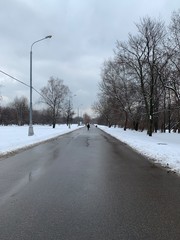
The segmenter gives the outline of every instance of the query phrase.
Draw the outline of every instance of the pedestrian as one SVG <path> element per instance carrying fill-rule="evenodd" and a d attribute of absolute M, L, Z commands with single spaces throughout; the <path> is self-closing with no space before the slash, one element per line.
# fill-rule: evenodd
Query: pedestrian
<path fill-rule="evenodd" d="M 89 122 L 88 124 L 87 122 L 87 128 L 89 131 L 90 126 Z"/>

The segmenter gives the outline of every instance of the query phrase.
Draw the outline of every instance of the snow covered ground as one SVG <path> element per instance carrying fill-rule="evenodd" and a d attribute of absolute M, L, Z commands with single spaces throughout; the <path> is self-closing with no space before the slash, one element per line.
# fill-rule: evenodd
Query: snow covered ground
<path fill-rule="evenodd" d="M 38 125 L 34 125 L 33 127 L 34 131 L 34 135 L 32 136 L 28 136 L 28 126 L 0 126 L 0 156 L 7 154 L 19 149 L 24 148 L 28 146 L 33 145 L 37 143 L 42 142 L 51 138 L 53 138 L 66 133 L 70 132 L 79 128 L 81 127 L 76 124 L 70 126 L 70 128 L 66 125 L 56 125 L 55 129 L 52 128 L 52 126 L 45 125 L 45 126 Z"/>
<path fill-rule="evenodd" d="M 118 139 L 128 144 L 137 151 L 159 163 L 164 166 L 168 166 L 171 170 L 176 172 L 180 174 L 180 134 L 174 133 L 156 133 L 150 138 L 146 133 L 146 131 L 142 132 L 138 132 L 130 130 L 125 131 L 120 128 L 109 128 L 105 126 L 97 126 L 102 130 L 113 136 Z M 55 129 L 52 128 L 52 126 L 39 126 L 34 125 L 34 135 L 30 137 L 28 135 L 28 126 L 20 126 L 22 127 L 14 126 L 0 126 L 0 154 L 1 156 L 19 149 L 47 140 L 80 128 L 77 124 L 75 125 L 71 125 L 71 129 L 65 125 L 57 125 Z"/>
<path fill-rule="evenodd" d="M 180 174 L 180 134 L 176 133 L 154 133 L 152 137 L 149 137 L 146 132 L 147 131 L 141 132 L 139 132 L 131 130 L 127 130 L 125 131 L 121 128 L 109 128 L 105 126 L 99 126 L 99 128 L 118 139 L 127 144 L 137 151 L 158 163 L 159 163 L 163 166 L 167 167 L 179 174 Z"/>

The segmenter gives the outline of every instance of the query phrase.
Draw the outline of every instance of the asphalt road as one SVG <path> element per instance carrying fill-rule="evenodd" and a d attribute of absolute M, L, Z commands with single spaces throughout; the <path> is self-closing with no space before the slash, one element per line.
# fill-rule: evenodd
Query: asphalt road
<path fill-rule="evenodd" d="M 91 240 L 167 240 L 180 240 L 180 178 L 172 173 L 168 173 L 132 150 L 125 144 L 116 140 L 95 127 L 91 127 L 89 131 L 83 128 L 48 142 L 6 158 L 0 160 L 0 240 Z"/>

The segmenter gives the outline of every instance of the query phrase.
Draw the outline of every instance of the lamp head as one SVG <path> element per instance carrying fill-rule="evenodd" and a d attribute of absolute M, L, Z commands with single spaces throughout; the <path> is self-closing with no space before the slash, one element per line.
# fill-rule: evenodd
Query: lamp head
<path fill-rule="evenodd" d="M 44 38 L 51 38 L 52 36 L 53 35 L 49 35 Z"/>

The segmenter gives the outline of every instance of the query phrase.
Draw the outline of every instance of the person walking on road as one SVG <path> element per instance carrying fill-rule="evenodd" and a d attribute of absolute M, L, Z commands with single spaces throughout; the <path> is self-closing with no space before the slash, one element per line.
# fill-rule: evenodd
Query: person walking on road
<path fill-rule="evenodd" d="M 90 128 L 90 124 L 88 122 L 87 124 L 87 130 L 91 129 Z"/>

